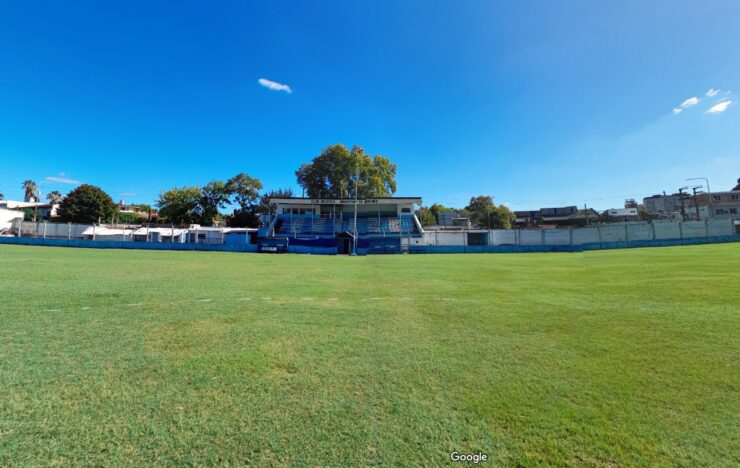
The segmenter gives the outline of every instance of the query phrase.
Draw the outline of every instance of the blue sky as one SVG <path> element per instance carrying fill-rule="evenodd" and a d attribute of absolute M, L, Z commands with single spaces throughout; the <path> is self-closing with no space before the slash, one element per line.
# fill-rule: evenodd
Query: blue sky
<path fill-rule="evenodd" d="M 488 194 L 518 210 L 575 203 L 604 208 L 621 206 L 625 197 L 640 197 L 686 185 L 686 177 L 707 176 L 714 190 L 732 188 L 740 172 L 740 1 L 511 2 L 424 1 L 220 2 L 2 2 L 0 10 L 0 190 L 8 199 L 21 197 L 20 183 L 29 177 L 41 183 L 43 193 L 56 189 L 66 194 L 78 181 L 100 185 L 116 199 L 151 203 L 162 189 L 223 179 L 243 171 L 261 179 L 267 188 L 296 187 L 294 171 L 331 143 L 361 144 L 369 153 L 386 155 L 398 164 L 398 196 L 421 195 L 425 201 L 463 207 L 472 195 Z M 290 91 L 261 86 L 260 78 L 288 86 Z"/>

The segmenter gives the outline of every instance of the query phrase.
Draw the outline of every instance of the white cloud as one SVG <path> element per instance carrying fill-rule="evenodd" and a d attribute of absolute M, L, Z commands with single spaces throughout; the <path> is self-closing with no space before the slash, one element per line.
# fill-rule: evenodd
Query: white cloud
<path fill-rule="evenodd" d="M 678 114 L 682 112 L 683 110 L 682 108 L 678 107 L 674 108 L 673 107 L 673 112 L 674 114 Z"/>
<path fill-rule="evenodd" d="M 81 184 L 81 182 L 80 181 L 67 178 L 63 177 L 47 176 L 45 179 L 50 182 L 55 182 L 59 183 L 77 185 Z"/>
<path fill-rule="evenodd" d="M 284 91 L 288 93 L 292 93 L 291 87 L 286 84 L 283 84 L 269 80 L 261 77 L 258 81 L 260 85 L 274 91 Z"/>
<path fill-rule="evenodd" d="M 711 88 L 706 92 L 706 96 L 711 97 L 712 97 L 716 96 L 719 92 L 720 90 L 715 88 Z"/>
<path fill-rule="evenodd" d="M 731 105 L 733 101 L 731 100 L 727 100 L 718 103 L 714 105 L 708 110 L 707 109 L 706 113 L 713 114 L 718 114 L 723 112 L 727 110 L 727 108 Z"/>
<path fill-rule="evenodd" d="M 700 100 L 697 96 L 686 99 L 680 106 L 683 110 L 694 105 L 698 104 Z"/>

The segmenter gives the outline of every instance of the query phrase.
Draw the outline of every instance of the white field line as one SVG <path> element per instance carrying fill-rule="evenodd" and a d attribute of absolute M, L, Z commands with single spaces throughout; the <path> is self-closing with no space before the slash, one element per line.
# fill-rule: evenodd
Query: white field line
<path fill-rule="evenodd" d="M 249 297 L 243 297 L 238 300 L 242 301 L 249 301 L 253 298 Z"/>
<path fill-rule="evenodd" d="M 262 297 L 261 299 L 265 301 L 268 301 L 272 299 L 271 297 Z"/>
<path fill-rule="evenodd" d="M 302 300 L 305 301 L 311 301 L 315 298 L 311 297 L 303 297 Z"/>
<path fill-rule="evenodd" d="M 333 298 L 328 298 L 327 301 L 338 301 L 338 298 L 332 297 Z"/>
<path fill-rule="evenodd" d="M 46 309 L 40 311 L 42 312 L 61 312 L 61 309 L 51 308 L 53 309 Z"/>
<path fill-rule="evenodd" d="M 82 310 L 91 310 L 92 308 L 93 307 L 85 306 L 80 309 Z"/>
<path fill-rule="evenodd" d="M 142 303 L 129 303 L 131 304 L 127 304 L 126 307 L 137 307 L 143 305 Z"/>
<path fill-rule="evenodd" d="M 205 299 L 201 299 L 197 301 L 203 303 L 209 302 L 213 301 L 211 300 L 213 299 L 207 298 Z"/>

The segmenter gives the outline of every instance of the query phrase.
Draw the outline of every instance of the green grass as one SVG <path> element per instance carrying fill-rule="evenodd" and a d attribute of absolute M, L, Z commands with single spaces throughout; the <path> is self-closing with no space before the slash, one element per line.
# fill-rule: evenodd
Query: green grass
<path fill-rule="evenodd" d="M 0 245 L 0 465 L 97 464 L 135 465 L 152 464 L 314 465 L 381 464 L 438 465 L 448 463 L 450 451 L 486 453 L 497 464 L 737 466 L 740 461 L 740 243 L 720 245 L 604 251 L 581 254 L 495 254 L 341 257 L 183 252 L 112 251 Z"/>

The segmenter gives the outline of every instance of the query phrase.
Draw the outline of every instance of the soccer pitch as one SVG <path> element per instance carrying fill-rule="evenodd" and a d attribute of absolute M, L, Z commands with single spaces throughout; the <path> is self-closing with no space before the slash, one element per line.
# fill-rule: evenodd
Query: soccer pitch
<path fill-rule="evenodd" d="M 187 252 L 131 251 L 0 246 L 0 396 L 0 465 L 101 464 L 363 465 L 372 464 L 436 465 L 450 463 L 450 452 L 486 454 L 496 464 L 643 465 L 735 465 L 740 463 L 740 355 L 740 243 L 733 244 L 589 252 L 582 254 L 495 254 L 332 257 Z"/>

